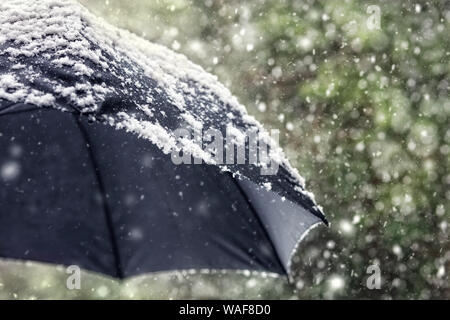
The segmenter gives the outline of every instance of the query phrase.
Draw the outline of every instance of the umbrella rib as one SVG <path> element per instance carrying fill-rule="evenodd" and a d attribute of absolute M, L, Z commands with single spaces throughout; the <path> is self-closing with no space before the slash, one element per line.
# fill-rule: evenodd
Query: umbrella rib
<path fill-rule="evenodd" d="M 42 110 L 46 110 L 45 108 L 41 108 L 31 105 L 21 103 L 13 103 L 1 108 L 0 109 L 0 116 L 22 113 L 31 111 Z M 30 108 L 18 110 L 14 110 L 15 107 L 18 106 L 26 106 L 28 105 L 29 107 Z"/>
<path fill-rule="evenodd" d="M 267 231 L 256 210 L 245 192 L 239 184 L 233 174 L 229 172 L 227 172 L 229 175 L 231 179 L 249 206 L 250 210 L 252 211 L 254 215 L 256 220 L 260 226 L 267 239 L 268 239 L 271 246 L 275 254 L 276 258 L 277 261 L 286 274 L 288 273 L 283 264 L 280 258 L 276 249 L 273 244 L 271 239 Z"/>
<path fill-rule="evenodd" d="M 96 159 L 92 149 L 92 145 L 88 134 L 86 130 L 77 116 L 74 113 L 73 115 L 82 135 L 85 140 L 87 144 L 87 149 L 89 157 L 94 168 L 96 179 L 98 183 L 102 200 L 103 211 L 105 216 L 108 231 L 113 252 L 117 275 L 120 279 L 124 279 L 124 274 L 121 261 L 119 248 L 116 240 L 116 236 L 111 215 L 111 212 L 107 203 L 105 187 L 103 180 L 100 173 L 98 163 Z"/>

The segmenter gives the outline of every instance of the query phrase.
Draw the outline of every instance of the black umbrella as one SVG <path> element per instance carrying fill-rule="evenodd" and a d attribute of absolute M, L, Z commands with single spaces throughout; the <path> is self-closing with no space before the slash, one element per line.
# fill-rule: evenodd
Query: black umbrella
<path fill-rule="evenodd" d="M 73 1 L 48 1 L 15 0 L 0 3 L 0 178 L 0 257 L 72 265 L 121 278 L 155 271 L 196 269 L 219 270 L 254 270 L 282 274 L 289 273 L 292 255 L 301 239 L 311 227 L 326 221 L 320 209 L 304 189 L 301 179 L 265 131 L 215 78 L 180 55 L 104 23 Z M 244 136 L 245 158 L 239 160 L 238 149 L 223 163 L 204 150 L 195 133 L 213 129 L 238 146 Z M 257 133 L 257 156 L 267 144 L 268 155 L 265 160 L 251 161 L 254 154 L 248 134 Z M 177 155 L 193 162 L 177 164 Z M 228 155 L 229 145 L 217 153 Z"/>

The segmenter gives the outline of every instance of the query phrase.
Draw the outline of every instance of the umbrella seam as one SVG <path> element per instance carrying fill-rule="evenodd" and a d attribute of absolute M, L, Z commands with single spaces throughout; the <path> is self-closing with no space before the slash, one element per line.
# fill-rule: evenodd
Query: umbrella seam
<path fill-rule="evenodd" d="M 20 113 L 29 112 L 39 110 L 45 110 L 45 108 L 40 108 L 34 105 L 30 104 L 25 104 L 18 102 L 20 103 L 13 103 L 6 106 L 0 108 L 0 116 L 2 116 Z M 12 110 L 17 106 L 29 106 L 29 108 L 28 109 L 16 110 Z"/>
<path fill-rule="evenodd" d="M 117 241 L 110 210 L 107 201 L 106 196 L 106 192 L 104 184 L 99 169 L 96 159 L 93 153 L 92 146 L 89 136 L 79 119 L 74 113 L 73 115 L 82 135 L 87 143 L 86 149 L 87 149 L 89 158 L 93 166 L 96 179 L 98 183 L 102 200 L 102 204 L 112 248 L 118 278 L 124 279 L 124 273 L 122 268 L 122 264 L 120 256 L 120 253 Z"/>
<path fill-rule="evenodd" d="M 233 182 L 237 187 L 239 191 L 249 206 L 250 210 L 254 213 L 255 218 L 259 225 L 260 225 L 263 232 L 269 241 L 270 244 L 272 248 L 275 253 L 277 260 L 277 261 L 283 270 L 285 271 L 286 275 L 288 275 L 288 271 L 286 270 L 276 249 L 272 242 L 272 240 L 267 231 L 266 228 L 261 220 L 257 211 L 252 204 L 248 198 L 248 197 L 245 192 L 239 184 L 231 173 L 228 173 L 230 177 Z M 289 275 L 288 278 L 289 280 Z"/>

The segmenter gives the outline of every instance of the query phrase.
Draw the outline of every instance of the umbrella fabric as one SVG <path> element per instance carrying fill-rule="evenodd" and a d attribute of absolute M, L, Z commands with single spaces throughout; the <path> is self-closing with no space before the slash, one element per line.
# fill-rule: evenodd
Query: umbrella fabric
<path fill-rule="evenodd" d="M 262 163 L 226 164 L 217 163 L 206 154 L 193 139 L 181 139 L 173 133 L 181 127 L 193 130 L 213 128 L 223 133 L 255 131 L 267 136 L 261 125 L 246 113 L 245 108 L 212 76 L 183 56 L 104 23 L 74 1 L 48 1 L 14 0 L 0 3 L 0 128 L 0 199 L 0 257 L 41 261 L 69 265 L 74 265 L 120 278 L 155 271 L 190 269 L 254 270 L 278 273 L 289 272 L 292 253 L 305 232 L 325 219 L 322 212 L 304 187 L 304 183 L 273 141 L 268 140 L 271 159 L 280 165 L 275 175 L 261 175 Z M 175 150 L 190 153 L 203 160 L 202 164 L 174 165 L 169 154 Z"/>

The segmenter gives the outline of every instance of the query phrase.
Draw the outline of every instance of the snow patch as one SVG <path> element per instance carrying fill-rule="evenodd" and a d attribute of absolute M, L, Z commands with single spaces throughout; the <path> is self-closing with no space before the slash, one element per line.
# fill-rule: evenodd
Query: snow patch
<path fill-rule="evenodd" d="M 194 129 L 210 127 L 212 118 L 221 119 L 239 143 L 245 135 L 244 130 L 258 131 L 270 148 L 269 157 L 286 168 L 297 192 L 311 199 L 313 195 L 304 191 L 304 180 L 296 169 L 292 168 L 281 149 L 253 116 L 248 115 L 245 108 L 216 77 L 188 60 L 185 56 L 160 45 L 149 42 L 129 32 L 110 25 L 90 13 L 75 0 L 9 0 L 0 2 L 0 58 L 11 63 L 0 76 L 0 99 L 10 102 L 31 104 L 41 107 L 52 107 L 70 112 L 85 113 L 94 119 L 103 121 L 117 128 L 129 131 L 156 144 L 163 152 L 168 153 L 181 149 L 209 163 L 214 163 L 209 154 L 203 151 L 194 140 L 176 139 L 172 128 L 162 125 L 161 117 L 176 117 Z M 122 98 L 135 102 L 136 111 L 140 111 L 146 118 L 140 117 L 133 112 L 126 112 L 119 109 Z M 162 110 L 154 102 L 156 96 L 164 96 L 167 101 Z M 98 113 L 104 108 L 110 108 L 108 115 Z M 149 78 L 157 85 L 149 86 Z M 221 170 L 231 170 L 226 166 L 221 166 Z M 102 78 L 101 73 L 108 76 Z"/>

